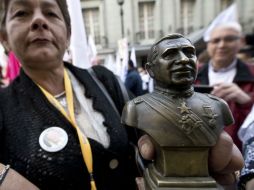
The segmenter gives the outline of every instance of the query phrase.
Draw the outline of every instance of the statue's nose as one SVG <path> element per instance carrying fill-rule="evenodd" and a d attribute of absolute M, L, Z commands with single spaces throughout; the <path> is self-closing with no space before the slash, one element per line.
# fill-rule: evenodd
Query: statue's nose
<path fill-rule="evenodd" d="M 179 61 L 184 62 L 190 61 L 189 60 L 189 58 L 181 51 L 179 51 L 179 59 L 180 57 Z"/>

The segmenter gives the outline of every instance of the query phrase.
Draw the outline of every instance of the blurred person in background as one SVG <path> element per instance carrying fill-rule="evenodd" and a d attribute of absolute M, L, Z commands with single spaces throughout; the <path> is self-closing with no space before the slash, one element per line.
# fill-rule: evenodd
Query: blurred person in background
<path fill-rule="evenodd" d="M 250 64 L 254 64 L 254 34 L 246 34 L 245 37 L 245 44 L 243 48 L 242 47 L 238 54 L 239 55 L 237 55 L 239 59 L 240 59 L 246 63 Z"/>
<path fill-rule="evenodd" d="M 207 51 L 208 50 L 206 50 L 202 51 L 198 56 L 197 59 L 197 63 L 199 66 L 199 67 L 204 64 L 208 62 L 210 59 L 209 55 Z"/>
<path fill-rule="evenodd" d="M 142 85 L 142 80 L 140 75 L 136 68 L 135 69 L 134 64 L 132 60 L 129 60 L 128 63 L 128 69 L 125 81 L 125 85 L 128 90 L 134 94 L 132 95 L 138 96 L 143 94 Z"/>
<path fill-rule="evenodd" d="M 149 83 L 151 79 L 148 73 L 143 67 L 139 67 L 138 70 L 139 73 L 141 77 L 142 81 L 142 90 L 143 90 L 142 94 L 148 93 L 149 91 Z"/>
<path fill-rule="evenodd" d="M 233 139 L 240 150 L 242 148 L 241 143 L 237 135 L 238 130 L 239 128 L 250 111 L 254 101 L 254 67 L 246 64 L 237 58 L 237 54 L 241 48 L 243 43 L 243 39 L 241 26 L 235 22 L 231 22 L 218 25 L 211 31 L 207 45 L 207 50 L 211 60 L 199 68 L 199 72 L 197 77 L 196 84 L 203 84 L 213 86 L 212 94 L 227 101 L 228 104 L 233 114 L 235 120 L 234 124 L 224 129 L 227 131 Z"/>
<path fill-rule="evenodd" d="M 252 46 L 245 46 L 245 47 L 241 49 L 237 55 L 238 58 L 244 62 L 248 64 L 254 64 L 254 47 Z"/>

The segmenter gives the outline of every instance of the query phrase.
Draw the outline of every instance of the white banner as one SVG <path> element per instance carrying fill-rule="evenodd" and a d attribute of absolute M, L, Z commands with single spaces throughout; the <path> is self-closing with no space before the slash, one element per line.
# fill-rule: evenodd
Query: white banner
<path fill-rule="evenodd" d="M 81 7 L 80 0 L 67 0 L 68 8 L 70 14 L 71 20 L 71 30 L 72 30 L 70 47 L 72 59 L 72 63 L 76 66 L 80 67 L 81 68 L 88 68 L 91 66 L 91 62 L 89 61 L 88 54 L 87 41 L 85 29 L 83 20 L 82 11 Z"/>
<path fill-rule="evenodd" d="M 131 50 L 130 58 L 132 61 L 134 65 L 134 67 L 137 67 L 137 63 L 136 56 L 135 49 L 133 46 Z"/>
<path fill-rule="evenodd" d="M 123 81 L 125 80 L 128 67 L 128 61 L 129 57 L 128 50 L 128 42 L 126 38 L 125 38 L 118 40 L 118 51 L 116 57 L 116 73 L 121 79 Z"/>

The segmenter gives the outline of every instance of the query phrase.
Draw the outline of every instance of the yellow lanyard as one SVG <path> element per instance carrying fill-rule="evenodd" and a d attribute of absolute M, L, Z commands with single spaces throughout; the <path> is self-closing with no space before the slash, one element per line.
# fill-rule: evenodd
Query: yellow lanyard
<path fill-rule="evenodd" d="M 72 85 L 69 77 L 66 70 L 64 68 L 64 82 L 66 94 L 67 102 L 67 104 L 69 115 L 62 106 L 56 99 L 54 96 L 53 96 L 47 91 L 37 84 L 47 98 L 55 107 L 59 109 L 59 110 L 71 123 L 75 128 L 77 132 L 80 144 L 83 157 L 85 163 L 87 167 L 89 174 L 90 174 L 91 190 L 96 190 L 96 185 L 93 176 L 93 161 L 91 148 L 90 144 L 88 140 L 82 133 L 77 125 L 75 118 L 74 111 L 73 93 L 72 89 Z"/>

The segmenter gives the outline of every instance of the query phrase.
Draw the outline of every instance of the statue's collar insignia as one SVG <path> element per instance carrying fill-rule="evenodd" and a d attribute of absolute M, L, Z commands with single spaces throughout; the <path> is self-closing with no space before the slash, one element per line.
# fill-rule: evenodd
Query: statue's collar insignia
<path fill-rule="evenodd" d="M 189 89 L 185 91 L 177 91 L 170 89 L 164 88 L 157 86 L 155 86 L 155 92 L 162 94 L 168 95 L 173 97 L 174 98 L 187 98 L 193 95 L 194 91 L 194 88 L 192 87 Z"/>

